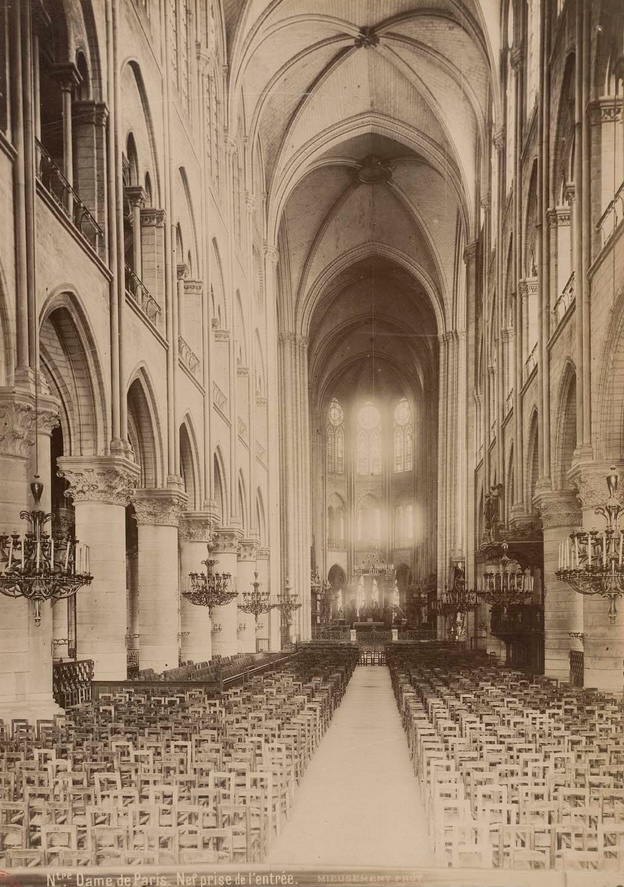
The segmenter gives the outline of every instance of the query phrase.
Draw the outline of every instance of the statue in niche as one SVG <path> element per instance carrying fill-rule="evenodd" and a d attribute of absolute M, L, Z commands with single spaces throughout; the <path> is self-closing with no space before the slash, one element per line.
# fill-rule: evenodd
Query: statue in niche
<path fill-rule="evenodd" d="M 485 529 L 491 533 L 495 530 L 501 519 L 500 514 L 500 507 L 503 488 L 503 484 L 500 483 L 491 485 L 489 493 L 485 497 L 484 509 Z"/>

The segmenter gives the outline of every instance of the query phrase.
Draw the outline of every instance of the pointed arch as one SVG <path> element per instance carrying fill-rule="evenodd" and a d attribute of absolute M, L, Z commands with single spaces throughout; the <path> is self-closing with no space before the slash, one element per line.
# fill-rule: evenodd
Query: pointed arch
<path fill-rule="evenodd" d="M 247 498 L 247 489 L 244 476 L 242 471 L 240 469 L 238 479 L 238 509 L 240 514 L 240 518 L 243 530 L 247 533 L 250 529 L 249 518 L 249 512 Z"/>
<path fill-rule="evenodd" d="M 576 371 L 573 362 L 568 359 L 564 369 L 559 387 L 554 425 L 555 437 L 555 445 L 553 455 L 553 477 L 555 488 L 563 490 L 573 488 L 568 479 L 568 473 L 572 466 L 573 458 L 577 443 L 576 377 Z"/>
<path fill-rule="evenodd" d="M 43 304 L 40 316 L 40 351 L 41 369 L 51 390 L 61 402 L 65 455 L 87 455 L 104 453 L 110 440 L 108 398 L 95 337 L 80 298 L 70 287 L 61 286 Z"/>
<path fill-rule="evenodd" d="M 211 262 L 211 284 L 212 310 L 213 326 L 217 329 L 225 330 L 229 328 L 227 305 L 225 297 L 225 288 L 223 270 L 217 239 L 213 238 L 211 244 L 212 261 Z"/>
<path fill-rule="evenodd" d="M 198 465 L 200 466 L 199 451 L 191 417 L 187 412 L 179 428 L 180 473 L 184 481 L 184 486 L 188 499 L 188 510 L 198 510 L 201 506 L 200 498 L 201 484 Z"/>
<path fill-rule="evenodd" d="M 260 546 L 263 547 L 268 545 L 268 541 L 266 517 L 266 513 L 264 505 L 264 500 L 261 488 L 259 486 L 256 491 L 256 519 L 259 538 Z"/>
<path fill-rule="evenodd" d="M 213 457 L 213 471 L 214 475 L 213 482 L 214 496 L 219 523 L 219 526 L 223 527 L 228 526 L 229 522 L 228 497 L 228 493 L 226 481 L 227 476 L 221 447 L 217 445 Z"/>
<path fill-rule="evenodd" d="M 539 429 L 537 409 L 534 409 L 531 415 L 529 426 L 527 454 L 527 460 L 525 470 L 525 506 L 527 513 L 533 513 L 535 509 L 534 500 L 539 473 Z"/>
<path fill-rule="evenodd" d="M 154 388 L 147 367 L 143 364 L 133 371 L 127 389 L 128 415 L 128 436 L 134 452 L 135 459 L 141 470 L 141 487 L 154 488 L 162 486 L 164 475 L 164 461 L 162 441 L 162 430 Z"/>

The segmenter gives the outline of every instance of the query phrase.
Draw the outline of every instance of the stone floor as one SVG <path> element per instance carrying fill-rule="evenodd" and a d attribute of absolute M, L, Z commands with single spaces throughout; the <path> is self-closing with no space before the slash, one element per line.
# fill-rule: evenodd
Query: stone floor
<path fill-rule="evenodd" d="M 357 667 L 342 702 L 296 792 L 293 812 L 270 849 L 267 862 L 276 865 L 328 866 L 341 865 L 414 867 L 434 865 L 428 837 L 425 811 L 409 757 L 407 745 L 386 667 Z"/>

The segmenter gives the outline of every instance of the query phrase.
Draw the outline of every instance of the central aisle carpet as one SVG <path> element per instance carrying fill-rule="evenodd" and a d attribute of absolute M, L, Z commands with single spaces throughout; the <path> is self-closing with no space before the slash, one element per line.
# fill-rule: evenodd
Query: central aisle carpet
<path fill-rule="evenodd" d="M 270 849 L 267 862 L 273 864 L 310 866 L 329 865 L 391 866 L 406 867 L 433 865 L 433 855 L 430 850 L 425 813 L 417 780 L 413 773 L 406 740 L 386 667 L 360 667 L 356 668 L 340 707 L 297 789 L 291 817 Z"/>

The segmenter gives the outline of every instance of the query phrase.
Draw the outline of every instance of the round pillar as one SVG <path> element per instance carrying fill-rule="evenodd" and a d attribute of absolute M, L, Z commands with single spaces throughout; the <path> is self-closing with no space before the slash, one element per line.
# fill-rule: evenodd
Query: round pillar
<path fill-rule="evenodd" d="M 231 602 L 223 606 L 218 606 L 213 609 L 212 620 L 212 650 L 213 656 L 229 657 L 235 655 L 238 651 L 237 629 L 239 612 L 234 598 Z M 216 533 L 213 539 L 215 546 L 213 554 L 216 561 L 215 572 L 225 572 L 231 574 L 230 585 L 231 590 L 238 588 L 237 579 L 238 555 L 240 531 L 232 528 L 221 528 Z"/>
<path fill-rule="evenodd" d="M 35 625 L 32 604 L 22 598 L 14 599 L 0 595 L 0 718 L 25 717 L 31 719 L 50 717 L 60 711 L 52 697 L 52 623 L 51 606 L 45 602 L 41 608 L 41 625 Z M 3 388 L 0 392 L 0 475 L 2 482 L 0 493 L 0 533 L 27 533 L 29 526 L 26 521 L 20 519 L 20 510 L 31 511 L 34 505 L 29 489 L 35 432 L 34 390 L 17 393 Z M 57 411 L 50 398 L 43 398 L 45 404 L 39 403 L 39 431 L 53 426 L 57 420 Z M 45 481 L 50 470 L 47 466 L 42 474 Z"/>
<path fill-rule="evenodd" d="M 257 542 L 249 539 L 241 541 L 237 557 L 237 583 L 238 593 L 237 604 L 243 603 L 243 592 L 252 592 L 252 584 L 255 579 Z M 246 613 L 238 609 L 238 652 L 248 653 L 256 651 L 256 620 L 253 614 Z M 263 586 L 262 591 L 267 590 Z"/>
<path fill-rule="evenodd" d="M 201 563 L 208 558 L 207 544 L 211 537 L 212 520 L 210 516 L 202 513 L 187 513 L 181 518 L 179 531 L 180 547 L 180 588 L 184 591 L 190 588 L 189 573 L 205 571 L 205 566 Z M 197 663 L 210 661 L 212 655 L 212 622 L 209 608 L 192 604 L 182 594 L 180 611 L 181 651 L 182 660 Z"/>
<path fill-rule="evenodd" d="M 570 671 L 570 650 L 577 650 L 578 642 L 569 636 L 571 632 L 582 632 L 583 618 L 583 599 L 567 584 L 558 580 L 555 574 L 559 567 L 558 558 L 560 544 L 581 523 L 581 515 L 575 493 L 571 491 L 544 492 L 538 499 L 543 528 L 544 568 L 544 672 L 547 677 L 568 681 Z"/>
<path fill-rule="evenodd" d="M 77 653 L 79 658 L 94 660 L 94 677 L 98 680 L 124 680 L 127 675 L 126 645 L 125 640 L 127 631 L 125 509 L 139 475 L 139 466 L 122 457 L 75 457 L 59 458 L 59 473 L 71 483 L 67 495 L 74 500 L 76 536 L 80 544 L 89 546 L 90 570 L 94 578 L 90 587 L 78 592 L 77 605 Z"/>
<path fill-rule="evenodd" d="M 138 529 L 139 647 L 141 669 L 151 668 L 158 673 L 178 667 L 179 651 L 179 611 L 178 526 L 180 513 L 186 502 L 186 496 L 176 491 L 153 489 L 137 491 L 133 499 Z"/>
<path fill-rule="evenodd" d="M 623 687 L 622 664 L 624 660 L 624 601 L 619 600 L 615 622 L 611 622 L 608 615 L 609 602 L 599 595 L 581 596 L 583 609 L 584 657 L 584 686 L 614 692 L 621 692 Z M 573 480 L 578 489 L 582 508 L 582 524 L 584 530 L 596 529 L 602 531 L 606 525 L 605 517 L 596 513 L 595 508 L 604 504 L 609 495 L 606 480 L 607 475 L 612 473 L 610 463 L 592 463 L 578 466 Z"/>

